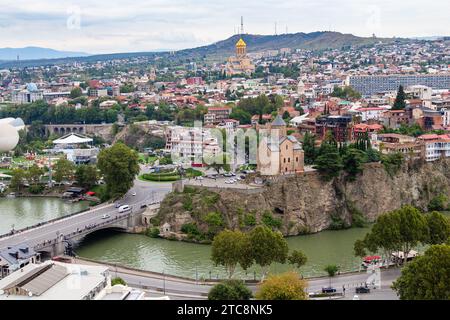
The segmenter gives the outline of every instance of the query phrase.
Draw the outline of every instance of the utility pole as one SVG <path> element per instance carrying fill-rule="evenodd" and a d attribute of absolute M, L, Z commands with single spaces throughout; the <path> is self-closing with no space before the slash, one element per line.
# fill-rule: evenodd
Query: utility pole
<path fill-rule="evenodd" d="M 275 35 L 277 35 L 277 21 L 276 23 L 275 21 L 274 26 Z"/>

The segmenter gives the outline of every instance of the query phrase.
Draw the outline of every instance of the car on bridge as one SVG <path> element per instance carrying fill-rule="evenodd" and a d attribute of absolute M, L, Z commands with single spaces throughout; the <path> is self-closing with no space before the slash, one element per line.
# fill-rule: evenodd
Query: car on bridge
<path fill-rule="evenodd" d="M 370 293 L 370 288 L 369 288 L 366 286 L 359 286 L 361 287 L 357 287 L 355 290 L 356 293 L 359 294 Z"/>
<path fill-rule="evenodd" d="M 118 212 L 121 213 L 126 212 L 131 210 L 131 207 L 128 205 L 123 205 L 118 208 Z"/>
<path fill-rule="evenodd" d="M 101 218 L 103 219 L 107 219 L 111 217 L 110 216 L 109 214 L 103 214 Z"/>

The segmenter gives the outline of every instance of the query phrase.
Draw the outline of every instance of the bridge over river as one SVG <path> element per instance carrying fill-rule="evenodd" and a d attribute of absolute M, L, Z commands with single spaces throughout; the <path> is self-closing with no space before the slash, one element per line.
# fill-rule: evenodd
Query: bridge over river
<path fill-rule="evenodd" d="M 121 230 L 127 232 L 133 232 L 137 231 L 148 224 L 151 217 L 157 214 L 160 202 L 167 193 L 171 191 L 173 185 L 165 183 L 149 183 L 136 180 L 134 187 L 119 201 L 122 204 L 128 204 L 132 210 L 120 214 L 114 203 L 106 204 L 78 213 L 49 221 L 11 233 L 0 236 L 0 250 L 15 246 L 22 245 L 32 248 L 37 252 L 48 255 L 52 257 L 64 253 L 67 246 L 75 244 L 81 240 L 87 235 L 98 230 L 105 229 L 112 229 Z"/>

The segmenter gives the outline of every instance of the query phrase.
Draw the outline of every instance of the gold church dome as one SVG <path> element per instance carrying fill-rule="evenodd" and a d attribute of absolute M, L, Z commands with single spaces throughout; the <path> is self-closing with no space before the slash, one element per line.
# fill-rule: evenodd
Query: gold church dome
<path fill-rule="evenodd" d="M 236 42 L 236 47 L 245 47 L 246 45 L 246 44 L 242 38 L 241 37 L 237 43 Z"/>

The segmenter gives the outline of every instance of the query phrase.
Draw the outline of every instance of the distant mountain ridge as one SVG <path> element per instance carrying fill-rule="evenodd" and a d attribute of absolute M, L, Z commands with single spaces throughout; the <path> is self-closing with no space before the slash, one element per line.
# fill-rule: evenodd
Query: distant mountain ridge
<path fill-rule="evenodd" d="M 337 32 L 322 31 L 320 32 L 284 34 L 278 35 L 263 35 L 243 34 L 242 37 L 246 43 L 248 52 L 252 52 L 283 48 L 315 50 L 332 49 L 338 49 L 347 46 L 361 46 L 381 42 L 391 42 L 399 39 L 389 38 L 360 37 L 349 34 L 345 34 Z M 210 45 L 189 49 L 181 50 L 177 53 L 187 55 L 191 54 L 198 55 L 217 55 L 219 56 L 232 54 L 235 44 L 242 35 L 234 35 L 229 38 Z"/>
<path fill-rule="evenodd" d="M 0 48 L 0 60 L 7 60 L 11 61 L 16 60 L 18 56 L 20 60 L 50 59 L 62 58 L 73 57 L 77 57 L 88 56 L 89 54 L 83 52 L 61 51 L 53 49 L 40 47 L 28 46 L 30 47 L 16 48 Z"/>
<path fill-rule="evenodd" d="M 58 51 L 54 50 L 60 54 L 71 54 L 70 57 L 44 58 L 36 58 L 26 61 L 25 57 L 20 55 L 21 62 L 13 61 L 0 62 L 0 67 L 4 68 L 17 67 L 29 67 L 47 65 L 61 64 L 73 62 L 83 62 L 106 61 L 114 59 L 118 59 L 149 56 L 148 57 L 158 56 L 173 59 L 192 59 L 206 57 L 216 60 L 222 60 L 234 52 L 235 48 L 235 44 L 241 35 L 234 35 L 227 39 L 208 45 L 194 48 L 171 51 L 133 52 L 91 55 L 80 53 Z M 409 39 L 393 38 L 359 37 L 351 34 L 345 34 L 337 32 L 323 31 L 308 33 L 300 33 L 273 35 L 261 35 L 245 34 L 241 36 L 247 44 L 247 51 L 252 52 L 283 48 L 317 50 L 330 49 L 338 49 L 347 46 L 362 46 L 380 42 L 407 41 L 414 41 Z M 1 56 L 1 51 L 6 49 L 0 49 L 0 60 L 6 60 Z"/>

